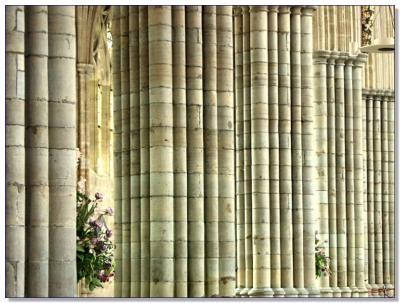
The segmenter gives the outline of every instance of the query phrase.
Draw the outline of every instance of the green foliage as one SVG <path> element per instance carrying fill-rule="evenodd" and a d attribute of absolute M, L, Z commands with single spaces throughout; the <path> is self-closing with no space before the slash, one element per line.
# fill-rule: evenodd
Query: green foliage
<path fill-rule="evenodd" d="M 97 287 L 103 287 L 103 283 L 107 282 L 114 274 L 113 244 L 110 239 L 112 232 L 107 226 L 104 216 L 111 216 L 113 212 L 111 208 L 103 209 L 99 209 L 98 207 L 102 200 L 102 194 L 96 193 L 94 200 L 84 193 L 81 185 L 77 192 L 77 281 L 84 279 L 91 292 Z"/>
<path fill-rule="evenodd" d="M 316 278 L 318 278 L 322 276 L 323 275 L 330 275 L 331 272 L 329 268 L 329 258 L 325 253 L 324 248 L 320 246 L 320 242 L 316 233 L 315 244 L 315 258 L 316 274 Z"/>

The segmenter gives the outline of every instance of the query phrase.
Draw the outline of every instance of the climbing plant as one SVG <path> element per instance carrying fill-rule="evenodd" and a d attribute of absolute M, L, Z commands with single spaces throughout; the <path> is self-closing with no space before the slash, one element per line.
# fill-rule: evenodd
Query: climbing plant
<path fill-rule="evenodd" d="M 317 233 L 316 232 L 315 243 L 315 257 L 316 275 L 317 279 L 323 275 L 330 275 L 329 262 L 329 258 L 326 254 L 324 248 L 322 247 Z"/>

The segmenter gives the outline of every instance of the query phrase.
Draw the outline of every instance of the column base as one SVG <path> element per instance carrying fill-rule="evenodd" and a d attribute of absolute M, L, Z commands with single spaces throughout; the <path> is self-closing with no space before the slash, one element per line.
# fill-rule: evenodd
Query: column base
<path fill-rule="evenodd" d="M 387 297 L 394 297 L 394 285 L 390 284 L 385 284 L 386 292 Z"/>
<path fill-rule="evenodd" d="M 247 288 L 243 288 L 239 295 L 241 296 L 239 297 L 248 297 L 248 294 L 251 289 L 252 288 L 245 287 Z"/>
<path fill-rule="evenodd" d="M 384 284 L 377 284 L 378 288 L 378 296 L 380 297 L 384 297 Z"/>
<path fill-rule="evenodd" d="M 249 291 L 248 296 L 251 297 L 273 297 L 274 292 L 273 292 L 272 288 L 271 288 L 265 287 L 267 288 L 253 288 Z"/>
<path fill-rule="evenodd" d="M 358 287 L 358 291 L 359 297 L 368 297 L 368 291 L 367 287 Z"/>
<path fill-rule="evenodd" d="M 351 293 L 351 297 L 359 297 L 359 290 L 356 286 L 352 286 L 350 287 Z"/>
<path fill-rule="evenodd" d="M 348 287 L 340 287 L 341 293 L 341 297 L 351 297 L 352 292 L 350 288 Z"/>
<path fill-rule="evenodd" d="M 283 288 L 272 288 L 273 292 L 273 297 L 284 297 L 285 294 Z"/>
<path fill-rule="evenodd" d="M 304 287 L 302 288 L 296 288 L 296 289 L 298 293 L 298 297 L 308 297 L 308 293 L 306 289 Z"/>
<path fill-rule="evenodd" d="M 332 291 L 333 298 L 334 297 L 341 297 L 341 289 L 339 287 L 335 286 L 336 287 L 331 287 Z"/>
<path fill-rule="evenodd" d="M 371 288 L 371 297 L 379 297 L 378 288 L 380 287 L 376 284 L 370 284 Z"/>
<path fill-rule="evenodd" d="M 331 288 L 329 287 L 321 287 L 320 291 L 321 297 L 333 297 L 333 292 Z"/>
<path fill-rule="evenodd" d="M 283 288 L 284 292 L 284 297 L 298 297 L 298 291 L 294 288 Z"/>
<path fill-rule="evenodd" d="M 244 289 L 241 287 L 239 287 L 235 289 L 235 293 L 233 294 L 237 297 L 240 297 L 240 292 Z"/>
<path fill-rule="evenodd" d="M 321 297 L 320 289 L 318 288 L 306 288 L 306 290 L 308 293 L 308 297 Z"/>

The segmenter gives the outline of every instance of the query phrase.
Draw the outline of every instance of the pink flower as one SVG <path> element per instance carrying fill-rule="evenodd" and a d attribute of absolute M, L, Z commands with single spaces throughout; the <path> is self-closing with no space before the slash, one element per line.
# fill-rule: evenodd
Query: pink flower
<path fill-rule="evenodd" d="M 103 194 L 102 194 L 98 192 L 95 194 L 96 201 L 97 200 L 102 200 L 103 198 Z"/>
<path fill-rule="evenodd" d="M 113 214 L 113 209 L 110 207 L 109 207 L 105 210 L 105 214 L 112 216 Z"/>
<path fill-rule="evenodd" d="M 78 192 L 82 193 L 83 195 L 85 192 L 85 186 L 86 180 L 87 179 L 81 178 L 79 182 L 77 184 L 78 188 Z"/>

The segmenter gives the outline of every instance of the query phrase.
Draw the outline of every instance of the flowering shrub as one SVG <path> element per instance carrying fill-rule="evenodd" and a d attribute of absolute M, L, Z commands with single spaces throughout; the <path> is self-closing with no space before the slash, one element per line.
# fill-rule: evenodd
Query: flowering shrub
<path fill-rule="evenodd" d="M 114 274 L 113 245 L 110 239 L 112 232 L 107 226 L 104 216 L 112 216 L 113 212 L 112 208 L 102 209 L 98 207 L 104 196 L 100 193 L 96 193 L 94 198 L 89 197 L 85 192 L 84 187 L 84 180 L 78 181 L 77 202 L 77 276 L 78 282 L 84 279 L 91 292 L 97 287 L 103 287 L 103 283 L 109 281 Z"/>
<path fill-rule="evenodd" d="M 321 277 L 322 274 L 327 275 L 331 274 L 330 273 L 329 264 L 329 258 L 325 253 L 324 248 L 320 246 L 320 241 L 317 233 L 316 232 L 315 241 L 315 258 L 316 274 L 316 278 Z"/>

